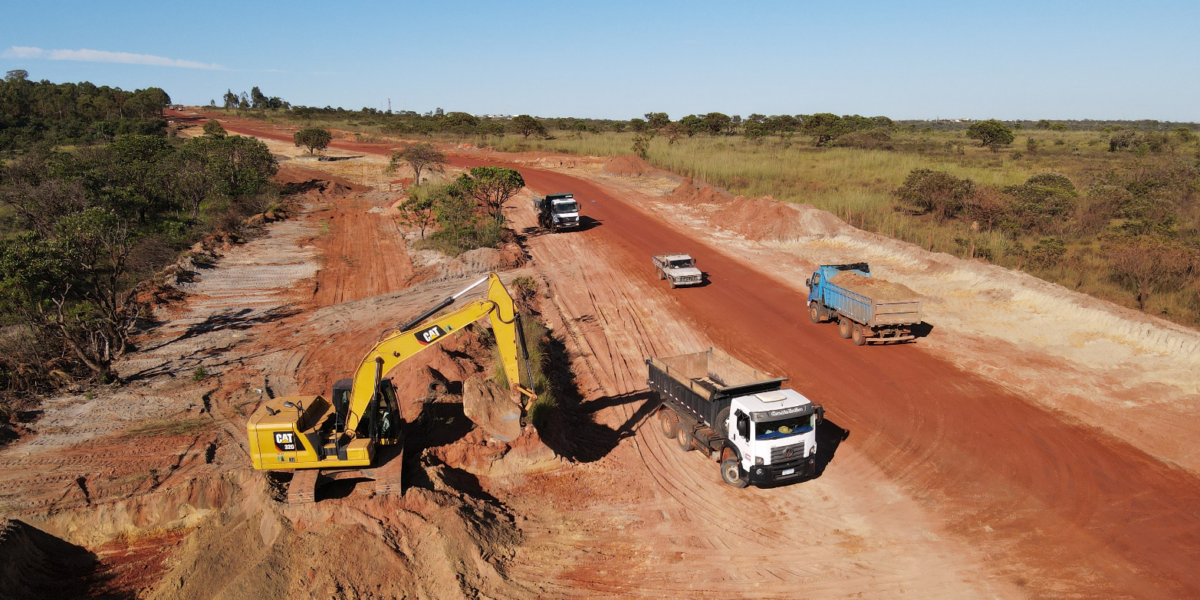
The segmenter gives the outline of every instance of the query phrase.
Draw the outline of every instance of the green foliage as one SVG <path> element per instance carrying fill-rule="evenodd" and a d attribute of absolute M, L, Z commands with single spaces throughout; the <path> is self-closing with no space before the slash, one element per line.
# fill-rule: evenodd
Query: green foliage
<path fill-rule="evenodd" d="M 657 113 L 651 112 L 645 114 L 647 127 L 656 130 L 660 130 L 668 125 L 671 121 L 667 113 L 659 112 Z"/>
<path fill-rule="evenodd" d="M 1041 239 L 1029 252 L 1029 259 L 1031 264 L 1043 268 L 1047 268 L 1057 264 L 1066 252 L 1067 248 L 1063 240 L 1059 238 L 1051 237 Z"/>
<path fill-rule="evenodd" d="M 926 169 L 914 169 L 899 188 L 892 193 L 902 203 L 921 213 L 931 214 L 937 221 L 952 218 L 962 210 L 965 201 L 975 193 L 975 183 L 968 179 L 961 179 L 948 173 Z"/>
<path fill-rule="evenodd" d="M 966 136 L 971 139 L 979 140 L 982 146 L 990 148 L 994 150 L 1011 144 L 1015 138 L 1011 129 L 1002 123 L 994 119 L 974 123 L 967 129 Z"/>
<path fill-rule="evenodd" d="M 436 220 L 433 197 L 425 190 L 413 190 L 409 198 L 399 206 L 400 218 L 401 222 L 408 226 L 418 228 L 420 232 L 421 239 L 425 239 L 425 232 Z"/>
<path fill-rule="evenodd" d="M 702 121 L 704 127 L 710 135 L 719 135 L 731 129 L 732 119 L 728 116 L 718 112 L 712 112 L 703 116 Z"/>
<path fill-rule="evenodd" d="M 192 381 L 197 382 L 202 381 L 208 377 L 208 373 L 203 365 L 199 365 L 194 371 L 192 377 Z"/>
<path fill-rule="evenodd" d="M 1048 172 L 1032 176 L 1024 183 L 1018 186 L 1011 186 L 1004 190 L 1013 197 L 1012 207 L 1013 217 L 1018 225 L 1026 231 L 1049 233 L 1062 233 L 1065 229 L 1068 221 L 1075 213 L 1078 194 L 1073 182 L 1063 174 Z"/>
<path fill-rule="evenodd" d="M 24 355 L 35 355 L 55 348 L 65 370 L 76 374 L 75 364 L 103 382 L 115 378 L 111 365 L 128 350 L 130 333 L 145 311 L 134 295 L 139 280 L 172 261 L 177 251 L 214 228 L 239 222 L 250 199 L 261 193 L 277 167 L 264 143 L 251 138 L 201 136 L 176 145 L 156 136 L 125 135 L 108 145 L 69 153 L 34 149 L 0 169 L 0 206 L 11 214 L 10 230 L 0 241 L 0 320 L 21 322 L 37 338 L 38 344 L 25 344 Z M 9 382 L 2 391 L 13 391 L 23 384 Z"/>
<path fill-rule="evenodd" d="M 305 146 L 311 154 L 318 150 L 322 151 L 327 148 L 332 139 L 331 133 L 327 130 L 320 128 L 307 128 L 296 132 L 294 135 L 294 142 L 296 147 Z"/>
<path fill-rule="evenodd" d="M 515 131 L 527 139 L 531 135 L 535 135 L 541 137 L 545 137 L 547 133 L 545 126 L 538 120 L 528 115 L 518 115 L 512 119 L 512 125 Z"/>
<path fill-rule="evenodd" d="M 519 171 L 503 167 L 474 167 L 466 174 L 461 175 L 455 182 L 455 186 L 464 194 L 474 199 L 498 222 L 503 222 L 502 208 L 507 201 L 526 185 Z"/>
<path fill-rule="evenodd" d="M 169 96 L 157 87 L 131 92 L 105 86 L 96 86 L 88 82 L 55 84 L 45 80 L 38 82 L 31 81 L 24 70 L 12 70 L 0 84 L 0 150 L 19 150 L 44 141 L 53 144 L 84 144 L 100 141 L 111 141 L 115 136 L 133 133 L 166 136 L 166 122 L 161 118 L 163 107 L 170 102 Z"/>
<path fill-rule="evenodd" d="M 457 256 L 462 253 L 476 248 L 497 246 L 504 240 L 505 232 L 502 221 L 491 217 L 481 217 L 476 214 L 476 203 L 473 197 L 466 193 L 457 183 L 451 185 L 421 189 L 415 197 L 415 202 L 424 202 L 426 198 L 432 207 L 432 215 L 439 229 L 416 243 L 414 247 L 439 251 L 450 256 Z"/>
<path fill-rule="evenodd" d="M 216 119 L 212 119 L 207 121 L 203 127 L 203 134 L 214 137 L 227 137 L 227 132 Z"/>

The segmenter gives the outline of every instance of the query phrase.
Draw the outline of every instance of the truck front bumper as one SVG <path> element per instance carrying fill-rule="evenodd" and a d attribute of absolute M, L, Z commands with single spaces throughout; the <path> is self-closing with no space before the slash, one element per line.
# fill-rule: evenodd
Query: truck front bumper
<path fill-rule="evenodd" d="M 757 485 L 770 484 L 780 482 L 785 482 L 810 477 L 816 473 L 815 456 L 797 461 L 776 465 L 764 465 L 751 467 L 748 474 L 750 483 Z"/>

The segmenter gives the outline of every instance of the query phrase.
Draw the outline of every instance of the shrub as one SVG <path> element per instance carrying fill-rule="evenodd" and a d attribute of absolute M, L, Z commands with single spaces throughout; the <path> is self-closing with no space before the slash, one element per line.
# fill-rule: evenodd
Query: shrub
<path fill-rule="evenodd" d="M 332 140 L 332 136 L 330 132 L 321 128 L 307 128 L 299 131 L 294 134 L 294 138 L 295 146 L 305 146 L 312 155 L 316 151 L 323 151 L 329 144 Z"/>
<path fill-rule="evenodd" d="M 962 209 L 964 201 L 975 193 L 975 185 L 970 179 L 961 179 L 947 173 L 925 169 L 913 169 L 900 187 L 892 193 L 900 202 L 921 213 L 930 214 L 937 220 L 952 218 Z"/>

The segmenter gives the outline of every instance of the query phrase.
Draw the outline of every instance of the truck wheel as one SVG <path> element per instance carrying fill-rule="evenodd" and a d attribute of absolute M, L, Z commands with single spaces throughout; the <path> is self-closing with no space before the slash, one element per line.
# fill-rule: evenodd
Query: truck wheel
<path fill-rule="evenodd" d="M 716 421 L 713 425 L 713 428 L 720 437 L 729 438 L 728 427 L 728 422 L 730 410 L 729 406 L 720 410 L 716 417 Z"/>
<path fill-rule="evenodd" d="M 849 339 L 852 333 L 851 328 L 851 323 L 848 319 L 844 318 L 839 318 L 838 324 L 839 330 L 839 334 L 845 339 Z"/>
<path fill-rule="evenodd" d="M 657 270 L 658 278 L 660 280 L 664 280 L 665 276 L 664 272 L 660 269 Z"/>
<path fill-rule="evenodd" d="M 817 305 L 815 303 L 810 305 L 809 310 L 810 320 L 814 323 L 821 323 L 821 318 L 820 311 Z"/>
<path fill-rule="evenodd" d="M 721 474 L 724 482 L 736 488 L 745 488 L 748 484 L 748 478 L 742 472 L 738 459 L 735 456 L 724 460 L 721 464 Z"/>
<path fill-rule="evenodd" d="M 671 279 L 669 283 L 671 289 L 675 289 L 676 288 L 676 284 L 675 280 Z"/>
<path fill-rule="evenodd" d="M 860 324 L 855 324 L 852 329 L 852 340 L 855 345 L 861 346 L 866 345 L 867 341 L 863 330 Z"/>
<path fill-rule="evenodd" d="M 684 452 L 692 451 L 693 446 L 693 441 L 694 439 L 692 433 L 683 423 L 679 423 L 676 428 L 676 434 L 675 436 L 680 448 Z"/>
<path fill-rule="evenodd" d="M 675 433 L 677 422 L 677 417 L 670 409 L 664 408 L 659 412 L 660 431 L 665 438 L 671 439 L 675 437 Z"/>

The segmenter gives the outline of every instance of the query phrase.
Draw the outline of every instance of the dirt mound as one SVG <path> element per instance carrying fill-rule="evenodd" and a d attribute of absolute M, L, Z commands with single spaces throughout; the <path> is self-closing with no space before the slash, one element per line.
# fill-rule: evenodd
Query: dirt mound
<path fill-rule="evenodd" d="M 907 301 L 919 299 L 920 295 L 904 285 L 872 277 L 867 277 L 855 272 L 844 271 L 839 273 L 830 279 L 832 283 L 877 301 Z"/>
<path fill-rule="evenodd" d="M 639 176 L 644 174 L 651 169 L 651 166 L 639 156 L 632 154 L 618 156 L 603 167 L 603 171 L 612 174 L 631 176 Z"/>
<path fill-rule="evenodd" d="M 427 282 L 435 282 L 485 274 L 492 271 L 504 271 L 521 267 L 527 260 L 525 253 L 516 243 L 508 243 L 500 248 L 481 248 L 465 252 L 457 257 L 439 262 L 424 268 L 418 274 L 414 281 Z"/>
<path fill-rule="evenodd" d="M 669 196 L 671 200 L 694 206 L 701 204 L 724 204 L 733 198 L 706 184 L 695 184 L 690 177 L 682 181 Z"/>
<path fill-rule="evenodd" d="M 759 241 L 784 241 L 804 237 L 834 234 L 845 225 L 831 214 L 806 205 L 802 207 L 776 201 L 771 196 L 749 199 L 739 196 L 711 214 L 710 222 L 738 232 L 748 239 Z"/>
<path fill-rule="evenodd" d="M 470 486 L 457 480 L 471 478 L 443 465 L 417 467 L 419 482 L 400 496 L 374 496 L 369 485 L 348 485 L 321 492 L 343 497 L 306 505 L 288 506 L 273 498 L 266 475 L 242 499 L 235 501 L 183 541 L 171 568 L 150 598 L 285 597 L 360 598 L 427 598 L 530 597 L 534 594 L 505 579 L 503 568 L 521 539 L 513 517 L 495 504 L 458 490 Z"/>
<path fill-rule="evenodd" d="M 667 198 L 690 206 L 715 205 L 715 209 L 707 215 L 709 222 L 716 226 L 733 231 L 749 239 L 757 241 L 786 241 L 805 237 L 834 235 L 846 227 L 842 221 L 830 213 L 816 209 L 810 205 L 795 205 L 777 201 L 769 195 L 751 199 L 740 196 L 731 196 L 706 184 L 697 184 L 689 178 L 680 183 Z"/>

